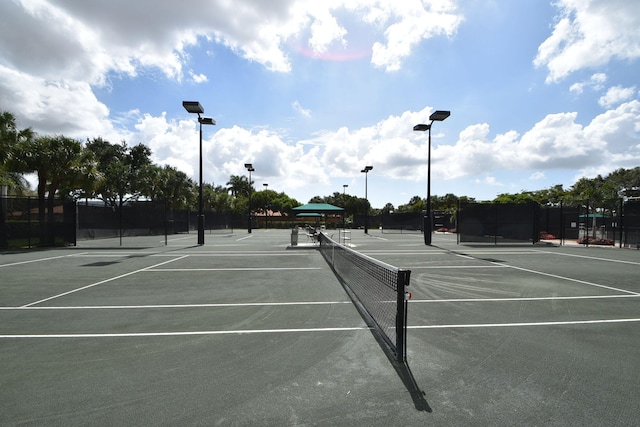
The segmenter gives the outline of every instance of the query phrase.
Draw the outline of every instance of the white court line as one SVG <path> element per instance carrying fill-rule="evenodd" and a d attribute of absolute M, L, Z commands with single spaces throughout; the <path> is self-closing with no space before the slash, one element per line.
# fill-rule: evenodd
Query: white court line
<path fill-rule="evenodd" d="M 236 240 L 236 241 L 240 241 L 250 238 L 254 237 L 253 236 L 253 234 L 237 239 Z"/>
<path fill-rule="evenodd" d="M 352 301 L 299 301 L 297 302 L 260 302 L 238 303 L 212 303 L 190 304 L 166 304 L 146 305 L 80 306 L 32 306 L 10 307 L 0 307 L 0 311 L 45 310 L 104 310 L 151 309 L 194 308 L 219 308 L 242 307 L 283 306 L 333 305 L 342 304 L 352 304 Z M 434 300 L 424 300 L 410 299 L 409 304 L 434 303 L 480 302 L 510 302 L 533 301 L 566 300 L 601 299 L 638 298 L 640 295 L 623 295 L 578 296 L 550 297 L 477 298 L 444 299 Z"/>
<path fill-rule="evenodd" d="M 298 306 L 321 305 L 352 304 L 352 301 L 313 301 L 309 302 L 265 302 L 243 303 L 213 303 L 191 304 L 169 304 L 147 305 L 126 305 L 104 306 L 64 306 L 10 307 L 0 307 L 0 310 L 4 310 L 8 311 L 13 310 L 17 311 L 28 310 L 32 311 L 37 310 L 93 310 L 91 309 L 102 310 L 151 309 L 166 308 L 168 309 L 175 308 L 217 308 L 240 307 L 284 306 Z"/>
<path fill-rule="evenodd" d="M 501 298 L 464 298 L 454 299 L 422 300 L 417 300 L 411 299 L 409 303 L 440 303 L 463 302 L 504 302 L 537 301 L 570 300 L 593 299 L 607 299 L 630 298 L 635 298 L 640 297 L 640 294 L 623 294 L 621 295 L 603 295 L 581 296 L 536 297 L 523 297 Z"/>
<path fill-rule="evenodd" d="M 37 262 L 45 261 L 63 258 L 68 257 L 80 256 L 85 254 L 88 252 L 84 252 L 82 253 L 65 255 L 53 257 L 44 258 L 32 260 L 16 262 L 13 263 L 3 264 L 0 265 L 0 268 L 3 267 L 19 265 Z"/>
<path fill-rule="evenodd" d="M 640 322 L 640 318 L 624 318 L 622 319 L 612 319 L 590 320 L 564 321 L 536 322 L 508 323 L 476 324 L 460 324 L 438 325 L 426 325 L 408 326 L 407 329 L 439 329 L 462 328 L 483 328 L 506 327 L 517 327 L 540 326 L 582 325 L 595 324 L 625 323 Z"/>
<path fill-rule="evenodd" d="M 629 261 L 612 259 L 597 257 L 581 255 L 555 252 L 545 251 L 536 251 L 542 253 L 549 254 L 566 256 L 571 257 L 582 258 L 608 262 L 628 264 L 635 265 L 640 265 L 640 262 Z"/>
<path fill-rule="evenodd" d="M 258 256 L 264 257 L 271 256 L 281 256 L 285 255 L 290 256 L 307 256 L 309 252 L 299 251 L 285 251 L 275 252 L 271 251 L 259 252 L 210 252 L 182 252 L 161 253 L 143 252 L 85 252 L 74 256 L 87 258 L 106 257 L 125 257 L 133 255 L 139 255 L 140 258 L 144 256 L 157 257 L 174 257 L 178 255 L 188 255 L 194 257 L 235 257 Z"/>
<path fill-rule="evenodd" d="M 407 266 L 403 267 L 411 270 L 418 269 L 454 269 L 458 270 L 469 269 L 479 269 L 504 268 L 508 268 L 508 265 L 499 264 L 494 265 L 474 265 L 466 266 L 452 265 L 430 266 Z"/>
<path fill-rule="evenodd" d="M 214 335 L 234 335 L 253 334 L 276 333 L 302 333 L 325 332 L 332 332 L 355 331 L 368 330 L 371 328 L 364 326 L 357 327 L 312 328 L 286 329 L 243 330 L 213 331 L 188 331 L 166 332 L 132 333 L 74 334 L 27 334 L 5 335 L 0 335 L 0 338 L 97 338 L 132 337 L 153 337 L 176 336 L 191 336 Z"/>
<path fill-rule="evenodd" d="M 21 306 L 24 307 L 29 307 L 44 302 L 64 296 L 87 289 L 93 287 L 134 274 L 153 268 L 169 263 L 188 257 L 185 255 L 180 257 L 151 266 L 131 272 L 97 282 L 89 285 L 56 295 L 37 301 Z"/>
<path fill-rule="evenodd" d="M 36 339 L 84 338 L 145 337 L 188 336 L 219 335 L 233 335 L 279 333 L 304 333 L 358 331 L 372 329 L 365 326 L 355 327 L 314 328 L 280 329 L 248 330 L 208 331 L 188 331 L 133 333 L 107 333 L 59 334 L 17 334 L 13 335 L 7 334 L 0 335 L 0 339 L 15 339 L 19 338 Z M 579 325 L 585 325 L 640 322 L 640 318 L 626 318 L 622 319 L 585 320 L 569 321 L 543 322 L 502 323 L 484 324 L 460 324 L 438 325 L 426 325 L 408 326 L 408 329 L 416 330 L 421 329 L 447 329 L 480 328 L 515 327 Z"/>
<path fill-rule="evenodd" d="M 379 240 L 386 241 L 388 241 L 388 239 L 381 237 L 372 235 L 368 235 L 371 237 Z"/>
<path fill-rule="evenodd" d="M 171 242 L 183 240 L 193 239 L 197 236 L 184 236 L 186 237 L 172 238 L 168 239 L 168 242 Z M 165 240 L 161 240 L 162 243 Z"/>
<path fill-rule="evenodd" d="M 270 251 L 266 251 L 262 252 L 258 251 L 251 252 L 235 252 L 237 253 L 229 252 L 182 252 L 182 253 L 190 256 L 199 257 L 230 257 L 265 256 L 281 256 L 285 255 L 290 256 L 307 256 L 310 252 L 298 251 L 280 251 L 276 252 Z M 172 256 L 169 254 L 159 254 L 153 256 Z M 175 256 L 175 252 L 173 255 Z"/>
<path fill-rule="evenodd" d="M 208 271 L 285 271 L 308 270 L 323 270 L 319 267 L 272 267 L 258 268 L 260 267 L 253 268 L 247 267 L 249 268 L 169 268 L 147 269 L 143 271 L 148 272 L 185 272 Z"/>
<path fill-rule="evenodd" d="M 571 278 L 562 276 L 533 270 L 506 264 L 507 268 L 510 268 L 531 273 L 559 279 L 564 280 L 570 281 L 591 286 L 597 287 L 618 292 L 625 293 L 633 295 L 640 295 L 639 293 L 635 292 L 599 284 Z"/>

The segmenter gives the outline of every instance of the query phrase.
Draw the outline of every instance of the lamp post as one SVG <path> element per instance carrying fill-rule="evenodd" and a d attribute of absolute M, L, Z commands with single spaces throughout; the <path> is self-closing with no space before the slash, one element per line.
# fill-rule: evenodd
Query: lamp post
<path fill-rule="evenodd" d="M 248 224 L 248 233 L 251 234 L 252 232 L 252 216 L 251 212 L 252 212 L 251 202 L 252 184 L 251 177 L 251 173 L 255 171 L 251 163 L 245 163 L 245 167 L 249 173 L 249 203 Z"/>
<path fill-rule="evenodd" d="M 199 130 L 199 196 L 198 219 L 198 230 L 197 245 L 204 245 L 204 216 L 203 193 L 203 167 L 202 144 L 202 125 L 216 125 L 216 121 L 211 118 L 203 117 L 200 116 L 204 113 L 204 110 L 200 103 L 196 101 L 183 101 L 183 106 L 188 113 L 198 114 Z"/>
<path fill-rule="evenodd" d="M 374 168 L 371 166 L 365 166 L 365 167 L 361 172 L 361 173 L 365 173 L 365 196 L 366 204 L 365 221 L 365 225 L 364 234 L 368 234 L 369 212 L 369 206 L 367 190 L 368 184 L 368 173 Z"/>
<path fill-rule="evenodd" d="M 348 184 L 343 184 L 343 196 L 344 196 L 346 192 L 346 188 L 348 187 Z"/>
<path fill-rule="evenodd" d="M 265 229 L 268 229 L 268 210 L 269 206 L 268 201 L 268 194 L 267 192 L 269 183 L 264 183 L 263 186 L 264 186 L 265 196 Z"/>
<path fill-rule="evenodd" d="M 431 185 L 431 128 L 434 121 L 442 121 L 450 116 L 450 111 L 437 110 L 430 115 L 429 119 L 432 122 L 428 124 L 418 124 L 413 127 L 413 131 L 428 131 L 428 162 L 427 185 L 427 205 L 426 214 L 423 220 L 424 238 L 425 245 L 431 245 L 432 241 L 432 234 L 433 226 L 432 222 L 431 199 L 430 189 Z"/>

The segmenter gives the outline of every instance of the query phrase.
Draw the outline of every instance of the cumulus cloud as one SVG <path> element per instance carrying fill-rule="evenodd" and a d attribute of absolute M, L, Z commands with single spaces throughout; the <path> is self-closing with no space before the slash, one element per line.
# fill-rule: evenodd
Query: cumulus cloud
<path fill-rule="evenodd" d="M 434 168 L 436 175 L 443 179 L 453 179 L 465 176 L 480 175 L 500 170 L 525 171 L 535 171 L 537 177 L 546 170 L 569 169 L 584 170 L 602 165 L 610 171 L 619 167 L 635 167 L 640 161 L 640 107 L 640 102 L 634 99 L 596 117 L 586 126 L 577 123 L 577 113 L 561 113 L 548 115 L 521 136 L 513 130 L 490 139 L 490 128 L 487 123 L 472 125 L 460 132 L 457 142 L 452 145 L 436 146 L 434 150 Z"/>
<path fill-rule="evenodd" d="M 602 107 L 609 108 L 628 100 L 634 97 L 637 91 L 635 85 L 634 87 L 624 88 L 620 86 L 616 86 L 608 89 L 605 95 L 600 98 L 598 102 Z"/>
<path fill-rule="evenodd" d="M 538 67 L 548 68 L 547 83 L 555 82 L 578 70 L 604 65 L 614 59 L 633 60 L 640 57 L 640 34 L 637 30 L 640 26 L 640 2 L 625 0 L 560 0 L 554 4 L 560 9 L 552 34 L 539 47 L 534 63 Z"/>
<path fill-rule="evenodd" d="M 225 46 L 246 60 L 259 63 L 268 70 L 285 73 L 291 71 L 290 40 L 304 39 L 313 52 L 324 53 L 333 45 L 348 46 L 349 29 L 341 18 L 348 15 L 346 22 L 370 25 L 372 38 L 368 52 L 374 51 L 372 65 L 391 71 L 397 70 L 416 44 L 430 37 L 454 34 L 462 19 L 456 11 L 454 0 L 410 0 L 399 2 L 392 0 L 336 0 L 324 2 L 313 0 L 239 0 L 235 1 L 201 0 L 187 7 L 179 2 L 96 0 L 89 2 L 62 0 L 16 1 L 0 1 L 0 96 L 30 123 L 36 117 L 47 119 L 51 126 L 43 130 L 53 129 L 53 123 L 67 122 L 68 126 L 58 127 L 55 131 L 73 135 L 82 127 L 94 133 L 108 132 L 107 108 L 96 99 L 94 92 L 97 87 L 108 87 L 110 80 L 122 76 L 135 77 L 149 69 L 158 70 L 168 79 L 180 82 L 187 78 L 195 84 L 207 82 L 208 76 L 184 67 L 191 63 L 190 49 L 199 44 L 215 44 Z M 73 102 L 92 119 L 81 120 L 61 107 Z M 27 95 L 16 103 L 11 103 L 24 94 L 14 88 L 23 88 Z M 307 110 L 301 109 L 300 113 L 306 116 Z"/>
<path fill-rule="evenodd" d="M 428 7 L 424 7 L 422 3 L 416 0 L 399 2 L 392 0 L 388 2 L 381 2 L 366 13 L 367 19 L 377 22 L 393 22 L 386 29 L 384 34 L 386 41 L 374 43 L 371 62 L 375 67 L 383 68 L 387 71 L 396 71 L 401 68 L 402 60 L 411 54 L 412 48 L 421 41 L 440 35 L 451 36 L 455 33 L 463 20 L 462 16 L 456 12 L 455 1 L 437 1 L 428 2 Z"/>

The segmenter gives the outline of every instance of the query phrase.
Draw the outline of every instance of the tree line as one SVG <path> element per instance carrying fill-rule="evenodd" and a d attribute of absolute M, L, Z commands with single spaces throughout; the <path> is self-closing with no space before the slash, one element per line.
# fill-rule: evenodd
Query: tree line
<path fill-rule="evenodd" d="M 142 143 L 131 147 L 124 141 L 113 143 L 98 137 L 83 142 L 60 135 L 39 135 L 30 129 L 19 129 L 12 113 L 4 111 L 0 115 L 0 186 L 5 194 L 18 196 L 31 193 L 24 175 L 34 173 L 38 180 L 36 191 L 41 221 L 46 213 L 52 211 L 54 197 L 68 200 L 99 199 L 109 206 L 118 208 L 129 202 L 139 200 L 164 200 L 170 209 L 197 209 L 198 185 L 184 173 L 171 166 L 158 166 L 151 161 L 151 149 Z M 561 203 L 588 206 L 591 212 L 615 211 L 622 197 L 640 197 L 640 166 L 632 169 L 619 169 L 607 175 L 580 179 L 568 189 L 559 184 L 543 190 L 499 194 L 493 201 L 500 203 L 523 203 L 532 202 L 552 206 Z M 246 176 L 231 175 L 226 185 L 203 184 L 203 204 L 206 211 L 246 214 L 249 210 L 249 203 L 253 212 L 280 212 L 287 216 L 301 203 L 283 193 L 266 189 L 257 192 Z M 426 207 L 426 199 L 419 196 L 412 197 L 408 203 L 395 207 L 390 202 L 380 209 L 371 209 L 368 200 L 335 191 L 330 196 L 313 196 L 309 203 L 327 203 L 344 208 L 346 218 L 364 214 L 368 208 L 371 215 L 390 212 L 423 212 Z M 459 202 L 477 202 L 472 198 L 447 194 L 443 196 L 432 195 L 432 209 L 455 213 Z"/>
<path fill-rule="evenodd" d="M 34 194 L 38 197 L 39 219 L 44 222 L 46 213 L 53 214 L 53 203 L 55 198 L 66 200 L 98 199 L 110 207 L 121 208 L 124 204 L 138 200 L 165 201 L 171 211 L 178 209 L 198 209 L 198 185 L 183 172 L 171 166 L 154 164 L 151 159 L 152 152 L 148 146 L 141 143 L 130 147 L 125 141 L 112 143 L 100 137 L 81 141 L 61 135 L 39 135 L 30 129 L 19 129 L 13 114 L 5 111 L 0 114 L 0 187 L 4 189 L 2 195 L 19 196 L 33 195 L 24 176 L 32 173 L 37 176 L 37 186 Z M 251 197 L 252 211 L 263 212 L 269 210 L 287 213 L 301 204 L 285 194 L 269 190 L 257 192 L 253 189 L 254 182 L 249 183 L 246 177 L 232 175 L 225 186 L 203 183 L 203 204 L 206 211 L 247 214 Z"/>

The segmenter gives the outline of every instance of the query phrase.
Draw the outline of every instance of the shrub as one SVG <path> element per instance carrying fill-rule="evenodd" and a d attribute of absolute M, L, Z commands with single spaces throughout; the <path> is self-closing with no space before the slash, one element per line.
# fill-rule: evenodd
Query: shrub
<path fill-rule="evenodd" d="M 552 234 L 545 231 L 541 231 L 540 234 L 540 239 L 543 240 L 556 240 L 557 238 L 556 236 Z"/>
<path fill-rule="evenodd" d="M 579 244 L 600 245 L 604 245 L 613 246 L 614 242 L 610 239 L 600 238 L 595 238 L 591 236 L 587 236 L 589 237 L 580 237 L 577 242 Z"/>

